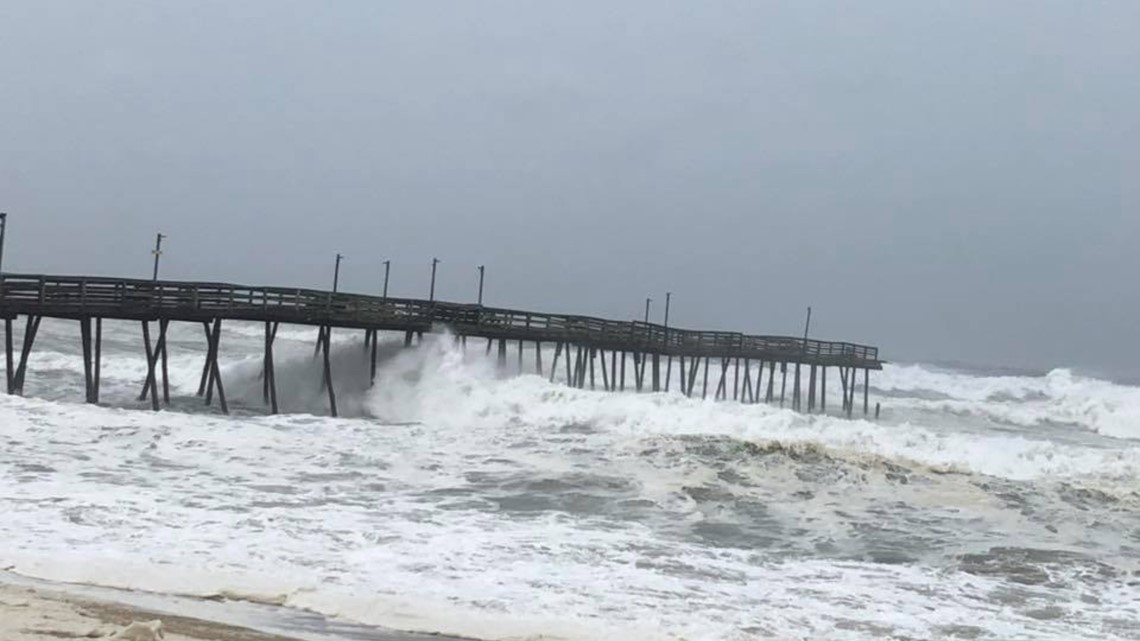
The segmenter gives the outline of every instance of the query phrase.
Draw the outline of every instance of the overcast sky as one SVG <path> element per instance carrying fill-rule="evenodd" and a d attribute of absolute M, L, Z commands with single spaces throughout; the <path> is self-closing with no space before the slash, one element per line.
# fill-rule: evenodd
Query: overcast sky
<path fill-rule="evenodd" d="M 641 317 L 645 297 L 673 291 L 675 326 L 798 334 L 806 305 L 814 305 L 813 336 L 880 344 L 889 360 L 947 359 L 1022 366 L 1069 365 L 1140 372 L 1140 3 L 1129 0 L 785 2 L 378 2 L 65 2 L 0 0 L 0 210 L 10 212 L 5 270 L 148 276 L 154 233 L 169 234 L 162 273 L 170 278 L 327 287 L 337 251 L 347 255 L 341 280 L 347 290 L 378 292 L 385 258 L 393 260 L 392 294 L 426 296 L 432 255 L 440 257 L 439 297 L 473 300 L 479 263 L 487 265 L 487 304 L 630 318 Z"/>

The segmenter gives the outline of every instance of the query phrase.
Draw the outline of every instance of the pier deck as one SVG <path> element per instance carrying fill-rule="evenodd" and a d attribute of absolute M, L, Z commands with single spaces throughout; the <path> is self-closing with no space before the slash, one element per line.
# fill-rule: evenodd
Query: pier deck
<path fill-rule="evenodd" d="M 266 395 L 276 411 L 272 369 L 272 345 L 279 323 L 319 326 L 318 344 L 328 365 L 328 334 L 333 328 L 364 329 L 366 343 L 373 346 L 373 376 L 375 372 L 376 334 L 380 331 L 404 332 L 408 346 L 416 336 L 446 328 L 459 339 L 476 338 L 498 341 L 500 362 L 505 361 L 507 344 L 517 344 L 521 354 L 523 343 L 555 345 L 555 362 L 565 350 L 569 381 L 584 387 L 587 369 L 592 386 L 595 379 L 594 360 L 600 352 L 605 389 L 625 389 L 625 355 L 632 355 L 637 389 L 668 390 L 673 359 L 680 359 L 680 391 L 693 395 L 696 366 L 703 358 L 706 372 L 703 395 L 707 395 L 707 375 L 710 358 L 721 364 L 722 380 L 717 396 L 730 396 L 722 377 L 730 364 L 745 363 L 747 392 L 734 390 L 736 400 L 756 402 L 763 396 L 758 379 L 753 390 L 750 373 L 753 362 L 769 368 L 767 402 L 772 402 L 776 364 L 786 379 L 788 365 L 795 366 L 792 406 L 802 409 L 799 368 L 806 365 L 812 371 L 806 404 L 810 412 L 816 405 L 816 369 L 821 369 L 820 407 L 826 407 L 826 368 L 838 368 L 843 385 L 844 409 L 851 414 L 857 370 L 864 373 L 864 412 L 869 371 L 882 368 L 876 347 L 843 342 L 729 332 L 692 330 L 636 321 L 619 321 L 587 316 L 533 312 L 468 304 L 291 288 L 250 286 L 221 283 L 4 273 L 0 278 L 0 317 L 5 318 L 8 393 L 22 393 L 24 377 L 40 317 L 73 319 L 81 322 L 89 401 L 97 403 L 101 321 L 107 319 L 142 321 L 149 371 L 143 394 L 157 389 L 156 368 L 166 358 L 165 335 L 169 322 L 195 322 L 206 326 L 207 351 L 202 383 L 208 399 L 216 388 L 225 408 L 217 362 L 221 321 L 236 320 L 266 323 Z M 21 314 L 28 318 L 18 365 L 14 364 L 11 323 Z M 158 322 L 158 340 L 151 349 L 150 322 Z M 325 372 L 331 410 L 335 415 L 335 394 Z M 659 364 L 664 357 L 669 371 L 662 386 Z M 610 352 L 611 377 L 605 375 L 606 351 Z M 620 387 L 617 378 L 617 357 L 623 363 Z M 646 364 L 652 360 L 652 381 L 645 375 Z M 572 369 L 569 364 L 572 347 L 578 351 Z M 156 410 L 158 393 L 152 394 Z M 691 373 L 686 380 L 686 362 Z"/>

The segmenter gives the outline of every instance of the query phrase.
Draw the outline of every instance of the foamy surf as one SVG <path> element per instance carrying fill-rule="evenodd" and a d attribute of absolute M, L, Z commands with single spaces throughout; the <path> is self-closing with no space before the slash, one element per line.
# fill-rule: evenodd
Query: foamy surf
<path fill-rule="evenodd" d="M 292 415 L 260 415 L 259 334 L 252 326 L 227 329 L 225 379 L 238 411 L 230 417 L 204 412 L 194 394 L 201 365 L 194 350 L 201 328 L 179 328 L 173 336 L 171 368 L 178 412 L 155 412 L 80 405 L 62 392 L 82 386 L 81 362 L 71 349 L 73 327 L 44 323 L 48 356 L 32 362 L 28 391 L 50 399 L 0 398 L 1 506 L 9 516 L 0 523 L 0 566 L 41 578 L 193 596 L 223 596 L 302 608 L 368 624 L 489 639 L 545 637 L 570 639 L 941 638 L 1133 639 L 1136 561 L 1123 536 L 1136 528 L 1138 444 L 1049 414 L 1049 404 L 1104 393 L 1104 406 L 1125 407 L 1131 388 L 1054 373 L 1040 381 L 888 366 L 876 385 L 890 394 L 882 422 L 799 415 L 773 407 L 688 399 L 678 394 L 613 394 L 572 389 L 533 375 L 503 379 L 478 346 L 462 352 L 447 336 L 409 351 L 385 344 L 377 388 L 369 389 L 360 337 L 337 336 L 334 375 L 354 418 L 325 418 L 309 333 L 279 334 L 278 382 Z M 104 374 L 112 402 L 133 405 L 143 373 L 132 327 L 110 326 Z M 996 417 L 993 405 L 1051 417 L 1043 422 Z"/>

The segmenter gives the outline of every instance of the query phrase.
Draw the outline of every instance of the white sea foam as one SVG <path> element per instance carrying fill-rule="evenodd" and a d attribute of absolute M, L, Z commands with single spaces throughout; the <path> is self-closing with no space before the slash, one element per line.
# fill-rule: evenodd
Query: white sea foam
<path fill-rule="evenodd" d="M 1134 570 L 1118 547 L 1135 501 L 1090 515 L 1053 498 L 1049 488 L 1060 481 L 1125 497 L 1140 468 L 1140 449 L 1125 440 L 1108 449 L 1078 430 L 1070 440 L 1033 432 L 957 430 L 937 421 L 938 403 L 1032 403 L 1042 396 L 1041 383 L 947 380 L 947 400 L 895 397 L 888 402 L 915 410 L 902 422 L 884 423 L 800 415 L 770 407 L 689 399 L 677 394 L 609 394 L 568 388 L 535 376 L 502 379 L 480 348 L 463 355 L 445 337 L 412 350 L 385 349 L 376 389 L 367 388 L 365 354 L 356 340 L 339 345 L 333 371 L 343 401 L 363 418 L 327 419 L 310 341 L 281 345 L 278 379 L 285 403 L 313 412 L 276 417 L 126 410 L 34 399 L 0 398 L 0 510 L 0 566 L 43 578 L 198 596 L 219 594 L 313 610 L 366 623 L 487 638 L 688 639 L 948 637 L 974 629 L 982 638 L 1126 639 L 1112 621 L 1139 618 L 1136 589 L 1118 581 L 1090 585 L 1077 577 L 1054 585 L 1014 585 L 1000 577 L 966 573 L 939 552 L 972 553 L 1003 545 L 1094 551 L 1124 571 Z M 933 555 L 890 564 L 811 554 L 814 545 L 858 549 L 868 528 L 881 528 L 888 547 L 921 526 L 904 520 L 909 509 L 934 522 Z M 816 448 L 839 461 L 833 477 L 803 480 L 806 463 L 772 464 L 749 450 L 727 463 L 698 449 L 704 441 Z M 251 329 L 222 372 L 235 403 L 260 404 L 258 334 Z M 41 389 L 74 381 L 82 366 L 58 341 L 31 372 Z M 137 353 L 106 353 L 105 371 L 126 393 L 137 391 L 143 373 Z M 179 393 L 192 395 L 201 370 L 200 353 L 172 352 L 171 374 Z M 931 376 L 964 376 L 899 368 L 882 373 L 882 385 L 898 392 L 933 384 Z M 574 511 L 550 498 L 648 506 L 645 519 L 610 511 Z M 774 541 L 717 539 L 716 527 L 759 527 L 770 528 Z M 696 490 L 730 491 L 755 512 L 737 513 L 732 498 L 702 498 Z M 908 484 L 890 480 L 894 464 L 917 470 Z M 1035 503 L 1023 511 L 1009 510 L 1006 496 Z M 985 484 L 1011 485 L 1004 495 L 981 489 Z M 566 479 L 586 479 L 582 487 L 558 486 Z M 1033 616 L 1059 608 L 1064 618 Z M 1030 486 L 1042 495 L 1018 498 Z M 726 470 L 744 480 L 723 482 Z"/>
<path fill-rule="evenodd" d="M 1124 439 L 1140 439 L 1140 388 L 1077 375 L 1067 369 L 1055 369 L 1040 377 L 1014 376 L 978 376 L 926 368 L 920 365 L 902 366 L 887 365 L 874 384 L 879 389 L 895 392 L 932 392 L 939 396 L 938 400 L 911 398 L 891 403 L 953 413 L 971 415 L 1024 426 L 1032 426 L 1048 423 L 1073 424 L 1104 435 Z"/>

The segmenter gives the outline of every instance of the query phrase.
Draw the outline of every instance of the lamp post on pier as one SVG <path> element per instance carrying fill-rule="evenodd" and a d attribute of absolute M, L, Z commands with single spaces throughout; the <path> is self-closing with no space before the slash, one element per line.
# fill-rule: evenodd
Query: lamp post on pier
<path fill-rule="evenodd" d="M 3 258 L 4 242 L 6 226 L 7 213 L 0 213 L 0 271 L 2 271 Z"/>
<path fill-rule="evenodd" d="M 484 285 L 485 269 L 485 265 L 478 265 L 479 277 L 478 293 L 477 304 L 482 307 L 483 299 Z"/>
<path fill-rule="evenodd" d="M 159 270 L 160 258 L 162 253 L 161 246 L 162 242 L 166 236 L 159 232 L 156 236 L 156 241 L 154 250 L 152 252 L 154 256 L 153 273 L 152 280 L 157 282 Z"/>
<path fill-rule="evenodd" d="M 647 325 L 649 323 L 650 307 L 652 302 L 652 298 L 647 297 L 645 303 L 645 310 L 644 321 Z"/>
<path fill-rule="evenodd" d="M 385 300 L 388 296 L 388 287 L 389 283 L 390 271 L 391 260 L 384 260 L 383 263 L 385 267 L 384 279 L 383 284 L 383 291 L 382 295 Z"/>
<path fill-rule="evenodd" d="M 429 295 L 429 302 L 434 302 L 437 265 L 441 262 L 438 258 L 432 257 L 432 268 Z"/>
<path fill-rule="evenodd" d="M 338 252 L 335 259 L 334 276 L 333 286 L 332 290 L 335 294 L 338 290 L 340 265 L 344 257 Z"/>

